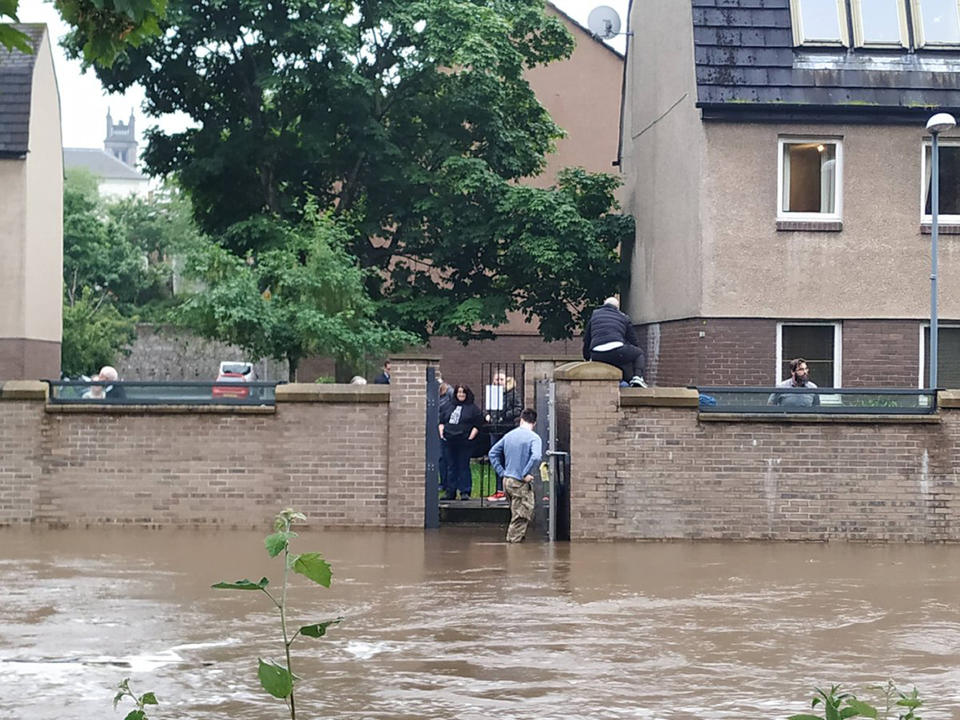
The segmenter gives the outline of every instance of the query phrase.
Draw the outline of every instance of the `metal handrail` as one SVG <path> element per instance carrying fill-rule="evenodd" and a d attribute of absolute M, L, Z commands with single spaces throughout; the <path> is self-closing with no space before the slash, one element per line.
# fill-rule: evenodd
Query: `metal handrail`
<path fill-rule="evenodd" d="M 828 387 L 808 388 L 765 386 L 695 386 L 700 395 L 700 413 L 756 414 L 774 414 L 923 415 L 937 413 L 937 388 L 910 389 L 906 388 L 838 388 Z M 768 400 L 774 396 L 788 397 L 792 395 L 815 396 L 819 404 L 802 405 L 794 404 L 772 404 Z M 749 396 L 759 396 L 767 398 L 762 402 L 750 402 Z M 730 402 L 731 396 L 748 396 L 739 402 Z M 877 399 L 872 403 L 864 400 L 867 395 Z M 860 400 L 844 402 L 847 397 Z"/>
<path fill-rule="evenodd" d="M 46 379 L 50 389 L 48 399 L 51 404 L 116 405 L 274 405 L 277 382 L 162 381 L 142 381 L 54 380 Z M 117 388 L 121 391 L 119 395 L 108 390 L 108 394 L 102 397 L 83 397 L 84 392 L 94 387 Z"/>

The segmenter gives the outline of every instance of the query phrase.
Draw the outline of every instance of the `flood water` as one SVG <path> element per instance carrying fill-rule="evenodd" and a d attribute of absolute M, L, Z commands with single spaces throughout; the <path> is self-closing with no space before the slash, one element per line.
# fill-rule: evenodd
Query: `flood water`
<path fill-rule="evenodd" d="M 453 528 L 436 532 L 304 531 L 293 550 L 322 552 L 335 568 L 329 591 L 298 576 L 288 598 L 296 626 L 343 615 L 344 621 L 322 639 L 299 638 L 293 647 L 299 717 L 368 719 L 782 718 L 805 709 L 813 686 L 843 683 L 858 689 L 890 679 L 921 691 L 928 720 L 960 717 L 960 548 L 945 546 L 876 546 L 833 544 L 503 544 L 498 530 Z M 289 717 L 283 705 L 258 689 L 256 656 L 282 658 L 275 613 L 262 593 L 212 590 L 212 582 L 265 575 L 279 582 L 278 561 L 267 558 L 261 533 L 115 530 L 0 530 L 0 717 L 39 720 L 123 717 L 132 706 L 111 710 L 113 687 L 126 676 L 136 691 L 155 691 L 161 704 L 148 714 L 152 719 L 255 720 Z"/>

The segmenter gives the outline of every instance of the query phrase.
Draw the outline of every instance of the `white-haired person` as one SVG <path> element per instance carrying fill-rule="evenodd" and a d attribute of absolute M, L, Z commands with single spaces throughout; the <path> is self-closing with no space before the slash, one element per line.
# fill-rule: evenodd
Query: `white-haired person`
<path fill-rule="evenodd" d="M 582 355 L 584 359 L 608 364 L 619 368 L 622 373 L 622 379 L 631 386 L 647 387 L 643 377 L 645 366 L 645 355 L 639 347 L 631 319 L 619 309 L 619 300 L 614 297 L 608 297 L 600 307 L 593 311 L 584 331 Z"/>

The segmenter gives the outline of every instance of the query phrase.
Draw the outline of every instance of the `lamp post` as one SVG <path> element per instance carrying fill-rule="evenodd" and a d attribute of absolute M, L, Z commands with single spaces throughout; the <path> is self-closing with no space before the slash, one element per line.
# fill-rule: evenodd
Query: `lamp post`
<path fill-rule="evenodd" d="M 948 113 L 937 113 L 928 120 L 926 126 L 932 137 L 931 166 L 932 166 L 930 195 L 931 201 L 931 297 L 930 328 L 929 387 L 936 388 L 938 381 L 937 375 L 938 359 L 938 291 L 937 285 L 938 265 L 938 226 L 939 204 L 939 154 L 938 137 L 940 133 L 956 127 L 956 119 Z"/>

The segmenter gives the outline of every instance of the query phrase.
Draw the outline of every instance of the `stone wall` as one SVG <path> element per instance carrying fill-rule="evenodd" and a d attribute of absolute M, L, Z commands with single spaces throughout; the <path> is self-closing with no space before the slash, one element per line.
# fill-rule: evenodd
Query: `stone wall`
<path fill-rule="evenodd" d="M 232 345 L 202 338 L 186 330 L 170 326 L 139 324 L 137 328 L 137 337 L 128 356 L 119 358 L 116 366 L 123 380 L 156 381 L 212 381 L 216 379 L 220 361 L 242 361 L 251 359 L 243 351 Z M 287 363 L 267 358 L 254 363 L 260 381 L 267 382 L 288 380 Z M 95 373 L 100 368 L 90 368 L 89 373 Z"/>
<path fill-rule="evenodd" d="M 5 382 L 0 395 L 0 525 L 31 524 L 46 526 L 128 525 L 248 528 L 266 526 L 280 508 L 296 507 L 318 526 L 423 527 L 423 467 L 425 360 L 397 358 L 392 361 L 400 386 L 289 385 L 277 387 L 277 407 L 236 407 L 46 406 L 44 383 Z"/>
<path fill-rule="evenodd" d="M 559 438 L 571 455 L 571 538 L 576 539 L 668 539 L 913 541 L 960 542 L 960 490 L 957 479 L 960 432 L 960 395 L 941 391 L 937 416 L 880 416 L 853 418 L 819 416 L 755 419 L 716 419 L 698 413 L 696 390 L 617 388 L 617 370 L 592 363 L 575 363 L 557 370 Z"/>

